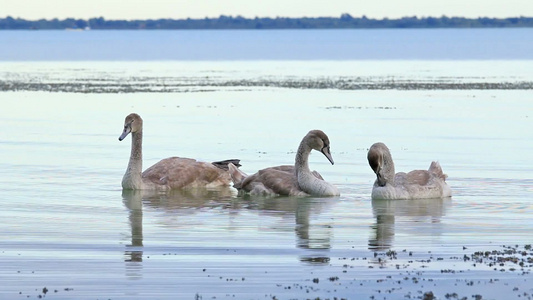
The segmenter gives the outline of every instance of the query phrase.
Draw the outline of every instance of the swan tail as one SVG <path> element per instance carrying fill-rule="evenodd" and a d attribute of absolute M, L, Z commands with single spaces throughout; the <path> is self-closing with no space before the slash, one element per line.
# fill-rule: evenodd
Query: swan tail
<path fill-rule="evenodd" d="M 242 171 L 234 164 L 230 162 L 227 164 L 231 178 L 234 184 L 233 186 L 237 189 L 240 189 L 244 180 L 248 175 Z"/>
<path fill-rule="evenodd" d="M 225 170 L 229 170 L 229 166 L 227 166 L 231 163 L 232 164 L 237 168 L 241 166 L 240 161 L 239 159 L 231 159 L 227 160 L 220 161 L 214 162 L 212 162 L 213 165 L 221 169 Z"/>
<path fill-rule="evenodd" d="M 435 174 L 435 175 L 445 181 L 448 176 L 445 174 L 444 174 L 439 162 L 437 161 L 433 161 L 430 166 L 428 170 L 431 173 Z"/>

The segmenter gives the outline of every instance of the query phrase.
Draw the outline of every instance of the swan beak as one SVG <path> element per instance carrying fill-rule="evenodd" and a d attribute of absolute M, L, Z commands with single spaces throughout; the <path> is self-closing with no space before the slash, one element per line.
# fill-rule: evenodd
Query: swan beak
<path fill-rule="evenodd" d="M 125 126 L 124 129 L 123 133 L 118 137 L 119 141 L 122 141 L 131 131 L 131 126 Z"/>
<path fill-rule="evenodd" d="M 330 151 L 329 147 L 323 147 L 321 151 L 326 157 L 330 162 L 333 166 L 334 164 L 334 162 L 332 157 Z"/>
<path fill-rule="evenodd" d="M 387 184 L 387 180 L 383 177 L 382 172 L 383 170 L 382 165 L 382 158 L 381 158 L 379 163 L 375 172 L 377 176 L 377 182 L 379 186 L 383 187 Z"/>
<path fill-rule="evenodd" d="M 380 173 L 381 172 L 378 172 L 376 173 L 377 177 L 377 181 L 378 185 L 382 187 L 386 185 L 386 181 L 385 181 Z"/>

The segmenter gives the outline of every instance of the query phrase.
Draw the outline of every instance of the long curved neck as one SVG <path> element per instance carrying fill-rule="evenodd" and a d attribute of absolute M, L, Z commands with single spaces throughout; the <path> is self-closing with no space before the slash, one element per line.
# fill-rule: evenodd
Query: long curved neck
<path fill-rule="evenodd" d="M 302 141 L 299 146 L 296 156 L 295 161 L 295 169 L 296 175 L 299 179 L 299 175 L 308 173 L 308 174 L 312 175 L 309 166 L 308 161 L 310 153 L 312 149 L 303 141 Z"/>
<path fill-rule="evenodd" d="M 132 137 L 131 152 L 129 161 L 127 169 L 122 181 L 122 187 L 125 189 L 142 189 L 142 179 L 141 175 L 142 171 L 142 130 L 132 133 Z"/>
<path fill-rule="evenodd" d="M 295 160 L 295 171 L 298 183 L 300 189 L 308 194 L 318 196 L 331 196 L 338 195 L 338 190 L 334 186 L 323 180 L 318 179 L 310 170 L 308 162 L 309 156 L 312 149 L 303 141 L 302 141 L 297 152 Z"/>

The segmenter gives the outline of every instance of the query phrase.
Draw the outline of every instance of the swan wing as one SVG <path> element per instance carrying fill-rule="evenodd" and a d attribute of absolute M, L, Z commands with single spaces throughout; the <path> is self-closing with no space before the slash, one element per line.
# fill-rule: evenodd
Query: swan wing
<path fill-rule="evenodd" d="M 418 185 L 423 186 L 428 185 L 430 178 L 431 177 L 429 172 L 425 170 L 415 170 L 411 171 L 405 175 L 405 184 L 412 185 Z"/>
<path fill-rule="evenodd" d="M 242 188 L 247 191 L 254 193 L 261 194 L 295 195 L 300 193 L 301 191 L 298 186 L 297 179 L 294 173 L 294 166 L 278 166 L 260 170 L 256 173 L 245 178 L 242 185 Z"/>
<path fill-rule="evenodd" d="M 151 184 L 168 186 L 171 189 L 176 189 L 189 187 L 229 185 L 230 181 L 230 177 L 228 172 L 216 167 L 212 163 L 201 162 L 188 158 L 170 157 L 162 160 L 145 170 L 142 174 L 143 181 Z"/>
<path fill-rule="evenodd" d="M 449 187 L 445 182 L 444 179 L 434 173 L 424 170 L 414 170 L 408 173 L 397 173 L 395 177 L 395 182 L 394 186 L 389 186 L 385 187 L 395 191 L 393 192 L 395 198 L 408 199 L 438 198 L 451 196 L 451 191 Z"/>

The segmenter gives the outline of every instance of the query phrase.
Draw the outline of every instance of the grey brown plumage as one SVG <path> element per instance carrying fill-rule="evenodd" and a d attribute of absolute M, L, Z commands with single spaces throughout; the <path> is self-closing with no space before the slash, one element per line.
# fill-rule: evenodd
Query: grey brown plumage
<path fill-rule="evenodd" d="M 401 172 L 395 173 L 395 168 L 391 153 L 387 146 L 382 143 L 375 143 L 370 148 L 367 154 L 367 158 L 370 166 L 376 175 L 376 179 L 372 191 L 372 199 L 409 199 L 436 198 L 451 197 L 451 190 L 445 181 L 447 177 L 443 172 L 441 166 L 437 161 L 433 161 L 427 170 L 414 170 L 407 173 Z"/>
<path fill-rule="evenodd" d="M 253 194 L 304 196 L 308 195 L 323 196 L 334 196 L 339 195 L 337 188 L 324 180 L 318 172 L 314 171 L 311 172 L 308 165 L 308 158 L 311 150 L 319 151 L 324 154 L 329 161 L 333 164 L 333 159 L 330 152 L 330 146 L 329 139 L 325 133 L 319 130 L 312 130 L 303 138 L 296 154 L 294 165 L 285 165 L 267 168 L 260 170 L 256 173 L 251 175 L 246 174 L 231 164 L 230 163 L 229 168 L 235 188 Z"/>
<path fill-rule="evenodd" d="M 128 189 L 139 190 L 143 189 L 152 190 L 164 190 L 179 189 L 197 187 L 205 187 L 228 186 L 231 182 L 231 178 L 228 172 L 228 164 L 233 163 L 240 167 L 239 160 L 235 159 L 214 162 L 212 163 L 202 162 L 189 158 L 171 157 L 162 160 L 142 172 L 142 150 L 143 120 L 138 114 L 132 113 L 126 117 L 123 132 L 118 140 L 123 140 L 130 132 L 132 136 L 132 143 L 130 159 L 122 181 L 122 185 L 123 189 Z"/>

